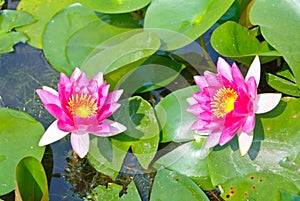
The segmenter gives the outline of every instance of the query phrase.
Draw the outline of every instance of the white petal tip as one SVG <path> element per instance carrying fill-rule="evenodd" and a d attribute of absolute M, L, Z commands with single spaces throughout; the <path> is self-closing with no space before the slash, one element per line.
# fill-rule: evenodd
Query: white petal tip
<path fill-rule="evenodd" d="M 242 133 L 238 134 L 238 140 L 239 148 L 241 156 L 245 156 L 250 148 L 252 144 L 253 138 L 253 133 L 251 132 L 252 133 L 248 133 L 240 132 Z"/>
<path fill-rule="evenodd" d="M 258 94 L 256 99 L 255 106 L 255 112 L 256 114 L 260 114 L 268 112 L 275 108 L 278 104 L 280 102 L 281 98 L 282 95 L 279 93 L 266 93 L 262 94 Z"/>

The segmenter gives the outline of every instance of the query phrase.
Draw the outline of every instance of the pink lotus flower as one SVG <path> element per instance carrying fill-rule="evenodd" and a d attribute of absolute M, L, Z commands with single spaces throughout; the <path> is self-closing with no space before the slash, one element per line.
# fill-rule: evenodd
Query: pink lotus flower
<path fill-rule="evenodd" d="M 282 94 L 273 93 L 257 94 L 257 89 L 260 79 L 260 65 L 259 58 L 256 56 L 250 67 L 245 79 L 235 63 L 231 67 L 226 61 L 221 58 L 218 59 L 217 66 L 217 70 L 218 74 L 214 74 L 210 72 L 205 72 L 203 76 L 195 76 L 194 79 L 201 92 L 194 93 L 192 97 L 188 99 L 190 106 L 187 111 L 196 116 L 198 120 L 192 124 L 191 129 L 197 131 L 211 131 L 204 145 L 208 148 L 216 146 L 218 144 L 222 146 L 228 142 L 237 134 L 238 138 L 240 152 L 242 156 L 246 154 L 250 148 L 253 140 L 253 131 L 255 124 L 255 114 L 265 113 L 271 110 L 279 103 Z"/>
<path fill-rule="evenodd" d="M 43 87 L 43 89 L 37 89 L 36 91 L 48 112 L 56 118 L 58 118 L 48 128 L 39 142 L 39 146 L 43 146 L 54 142 L 71 133 L 71 144 L 74 151 L 76 153 L 82 158 L 88 153 L 89 147 L 89 133 L 92 134 L 103 137 L 116 135 L 126 130 L 126 127 L 119 123 L 106 119 L 111 115 L 121 106 L 117 103 L 123 91 L 117 90 L 109 93 L 109 85 L 105 84 L 102 73 L 99 73 L 89 80 L 83 71 L 82 73 L 79 68 L 76 68 L 69 79 L 65 74 L 61 73 L 60 80 L 58 86 L 58 92 L 51 88 L 47 87 Z"/>

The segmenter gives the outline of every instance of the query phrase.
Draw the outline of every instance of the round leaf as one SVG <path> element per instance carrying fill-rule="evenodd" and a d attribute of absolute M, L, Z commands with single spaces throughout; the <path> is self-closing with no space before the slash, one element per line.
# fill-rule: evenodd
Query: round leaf
<path fill-rule="evenodd" d="M 16 199 L 19 195 L 20 200 L 44 201 L 45 201 L 49 200 L 48 193 L 48 188 L 46 175 L 43 166 L 40 161 L 33 157 L 29 156 L 22 159 L 18 164 L 16 168 Z"/>
<path fill-rule="evenodd" d="M 214 189 L 215 187 L 211 185 L 208 168 L 208 162 L 207 157 L 209 150 L 203 147 L 206 137 L 199 137 L 196 141 L 188 142 L 178 147 L 172 151 L 164 155 L 155 162 L 154 167 L 158 169 L 161 165 L 162 166 L 170 170 L 175 171 L 179 173 L 187 176 L 193 179 L 195 179 L 202 189 Z"/>
<path fill-rule="evenodd" d="M 195 134 L 190 128 L 193 122 L 197 120 L 195 116 L 192 115 L 186 111 L 189 105 L 186 99 L 192 96 L 193 93 L 199 90 L 196 86 L 191 86 L 193 87 L 189 87 L 175 91 L 171 93 L 165 97 L 159 102 L 155 108 L 157 115 L 159 121 L 162 129 L 162 134 L 160 141 L 163 142 L 171 142 L 169 141 L 182 142 L 189 141 L 194 139 Z"/>
<path fill-rule="evenodd" d="M 108 13 L 124 13 L 134 11 L 144 7 L 151 2 L 149 1 L 151 0 L 140 0 L 136 1 L 128 0 L 101 0 L 97 1 L 93 0 L 79 0 L 80 3 L 87 7 L 95 10 L 99 12 Z"/>
<path fill-rule="evenodd" d="M 136 68 L 159 49 L 160 45 L 160 40 L 155 33 L 148 32 L 144 32 L 141 30 L 134 30 L 120 34 L 106 41 L 98 46 L 90 55 L 85 61 L 82 65 L 81 69 L 85 71 L 87 75 L 91 77 L 100 71 L 105 73 L 108 80 L 111 85 L 115 85 L 120 83 L 120 79 L 124 79 L 129 75 L 132 70 Z"/>
<path fill-rule="evenodd" d="M 298 173 L 300 164 L 300 156 L 299 152 L 300 148 L 300 126 L 299 122 L 300 114 L 300 110 L 299 106 L 300 100 L 291 98 L 284 98 L 275 109 L 268 113 L 260 115 L 256 115 L 257 118 L 255 127 L 253 144 L 248 152 L 248 155 L 241 157 L 239 152 L 236 137 L 229 144 L 222 147 L 217 147 L 210 153 L 208 163 L 211 178 L 214 185 L 221 184 L 238 176 L 244 176 L 254 172 L 269 171 L 275 173 L 292 181 L 300 190 L 300 178 Z"/>
<path fill-rule="evenodd" d="M 42 48 L 42 35 L 46 25 L 57 12 L 65 8 L 71 4 L 77 2 L 74 0 L 65 0 L 60 2 L 45 0 L 22 0 L 18 5 L 17 10 L 23 11 L 31 14 L 37 21 L 36 23 L 30 24 L 31 25 L 21 27 L 16 30 L 21 31 L 23 31 L 28 36 L 30 40 L 27 42 L 31 45 L 38 48 Z"/>
<path fill-rule="evenodd" d="M 45 29 L 43 36 L 43 47 L 44 53 L 46 57 L 51 64 L 56 70 L 66 73 L 70 75 L 76 66 L 73 65 L 68 59 L 66 54 L 67 44 L 71 36 L 76 32 L 91 23 L 95 21 L 99 21 L 98 23 L 102 23 L 93 11 L 86 8 L 78 4 L 75 4 L 63 10 L 58 13 L 50 20 Z M 82 58 L 82 54 L 76 56 Z"/>
<path fill-rule="evenodd" d="M 0 120 L 1 124 L 0 131 L 0 185 L 0 195 L 6 194 L 11 191 L 15 188 L 15 172 L 17 164 L 21 159 L 27 156 L 33 156 L 41 161 L 44 151 L 45 147 L 39 147 L 38 143 L 44 131 L 43 126 L 39 122 L 35 121 L 32 117 L 25 113 L 5 108 L 0 108 Z"/>
<path fill-rule="evenodd" d="M 148 29 L 158 29 L 158 35 L 160 32 L 160 30 L 168 30 L 172 31 L 176 33 L 181 33 L 185 35 L 192 40 L 195 40 L 211 27 L 227 10 L 231 5 L 235 1 L 231 0 L 192 0 L 188 1 L 182 0 L 156 0 L 152 1 L 146 12 L 144 27 Z M 181 41 L 182 44 L 171 44 L 175 41 L 172 39 L 170 44 L 167 44 L 170 49 L 181 47 L 187 44 L 188 41 L 184 40 Z M 163 40 L 167 35 L 161 34 L 160 35 Z M 173 36 L 177 37 L 175 33 Z M 167 42 L 169 40 L 164 40 Z"/>
<path fill-rule="evenodd" d="M 251 23 L 260 26 L 261 32 L 264 37 L 268 42 L 271 45 L 281 54 L 282 54 L 292 70 L 295 76 L 298 87 L 300 87 L 300 70 L 299 66 L 300 62 L 300 48 L 300 34 L 299 36 L 300 28 L 300 2 L 295 0 L 286 2 L 281 0 L 256 0 L 253 5 L 250 11 L 250 19 Z"/>
<path fill-rule="evenodd" d="M 251 64 L 255 55 L 259 55 L 262 63 L 264 63 L 273 60 L 276 56 L 280 56 L 280 54 L 271 48 L 266 41 L 260 43 L 258 39 L 253 35 L 251 35 L 250 31 L 246 28 L 237 23 L 232 21 L 228 21 L 218 27 L 213 33 L 211 37 L 211 43 L 213 48 L 220 54 L 224 56 L 232 58 L 247 65 Z"/>
<path fill-rule="evenodd" d="M 117 27 L 110 25 L 99 19 L 89 24 L 88 24 L 68 38 L 68 43 L 66 47 L 66 51 L 67 59 L 69 60 L 72 67 L 69 71 L 74 69 L 74 67 L 78 66 L 82 66 L 83 62 L 88 58 L 91 52 L 100 44 L 105 41 L 124 32 L 130 31 L 130 29 Z"/>
<path fill-rule="evenodd" d="M 209 200 L 203 191 L 191 180 L 189 178 L 175 172 L 174 172 L 164 169 L 158 171 L 155 177 L 150 198 L 150 201 L 165 200 L 180 201 L 184 200 L 195 201 L 209 201 Z"/>

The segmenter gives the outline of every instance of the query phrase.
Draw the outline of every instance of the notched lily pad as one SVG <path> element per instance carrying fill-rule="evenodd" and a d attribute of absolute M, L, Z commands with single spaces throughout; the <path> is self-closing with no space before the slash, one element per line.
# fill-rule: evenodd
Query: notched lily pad
<path fill-rule="evenodd" d="M 12 10 L 1 10 L 0 13 L 0 54 L 10 52 L 14 50 L 13 47 L 16 44 L 20 42 L 26 42 L 28 38 L 26 37 L 25 33 L 12 31 L 14 28 L 21 27 L 25 25 L 33 23 L 35 20 L 32 16 L 24 12 Z"/>

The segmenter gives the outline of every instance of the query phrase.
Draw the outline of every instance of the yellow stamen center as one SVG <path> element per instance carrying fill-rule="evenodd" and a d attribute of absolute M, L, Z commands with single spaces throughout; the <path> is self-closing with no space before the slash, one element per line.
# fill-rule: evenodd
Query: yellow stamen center
<path fill-rule="evenodd" d="M 96 102 L 96 101 L 92 96 L 85 94 L 76 94 L 75 96 L 73 95 L 69 98 L 68 105 L 67 107 L 72 115 L 77 116 L 84 118 L 87 118 L 92 116 L 95 114 L 96 114 L 98 108 Z"/>
<path fill-rule="evenodd" d="M 234 109 L 234 103 L 238 96 L 235 90 L 231 88 L 221 87 L 223 88 L 218 89 L 216 93 L 213 98 L 214 98 L 214 100 L 211 104 L 213 114 L 218 118 L 223 117 Z"/>

